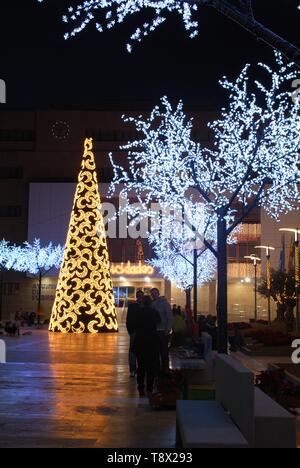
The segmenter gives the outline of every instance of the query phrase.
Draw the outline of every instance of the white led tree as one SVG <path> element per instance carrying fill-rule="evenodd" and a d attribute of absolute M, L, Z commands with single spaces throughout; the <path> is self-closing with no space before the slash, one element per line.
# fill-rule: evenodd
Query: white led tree
<path fill-rule="evenodd" d="M 69 32 L 65 32 L 65 39 L 73 37 L 81 32 L 93 23 L 99 32 L 113 28 L 133 15 L 143 12 L 149 16 L 148 12 L 152 12 L 152 18 L 143 22 L 133 33 L 127 46 L 128 51 L 132 51 L 132 43 L 141 41 L 143 37 L 147 36 L 165 22 L 168 15 L 174 12 L 179 14 L 190 37 L 193 38 L 198 35 L 199 24 L 197 16 L 197 11 L 203 7 L 211 7 L 221 14 L 238 24 L 256 37 L 282 53 L 300 66 L 300 50 L 258 21 L 254 15 L 252 0 L 193 0 L 189 1 L 183 0 L 86 0 L 77 2 L 77 6 L 70 6 L 63 16 L 63 21 L 69 26 Z M 41 3 L 45 0 L 37 0 Z"/>
<path fill-rule="evenodd" d="M 129 159 L 129 169 L 120 167 L 114 164 L 114 186 L 121 183 L 123 196 L 135 189 L 140 202 L 147 206 L 153 200 L 166 205 L 185 206 L 186 200 L 195 201 L 195 193 L 206 205 L 206 211 L 217 218 L 217 249 L 209 240 L 205 234 L 204 244 L 218 258 L 218 300 L 219 352 L 227 352 L 227 246 L 228 236 L 243 222 L 256 206 L 261 206 L 274 218 L 295 208 L 299 199 L 300 129 L 299 100 L 295 102 L 287 89 L 297 73 L 293 64 L 285 64 L 280 54 L 276 53 L 276 61 L 274 70 L 263 64 L 258 65 L 266 73 L 263 83 L 251 79 L 248 64 L 236 81 L 231 83 L 225 77 L 221 83 L 229 95 L 229 104 L 221 113 L 220 119 L 209 125 L 214 137 L 214 148 L 203 148 L 192 140 L 192 121 L 186 118 L 181 102 L 174 111 L 165 97 L 162 101 L 162 108 L 156 107 L 147 119 L 126 118 L 125 121 L 133 122 L 142 139 L 127 144 L 122 148 L 128 151 Z"/>
<path fill-rule="evenodd" d="M 195 320 L 197 320 L 198 304 L 198 287 L 210 280 L 215 276 L 216 270 L 216 260 L 213 254 L 207 250 L 203 242 L 204 234 L 210 241 L 211 245 L 216 245 L 216 219 L 207 213 L 203 204 L 197 203 L 195 199 L 192 204 L 191 202 L 183 207 L 179 206 L 168 206 L 156 217 L 154 211 L 150 215 L 153 219 L 155 223 L 149 233 L 149 241 L 152 246 L 156 258 L 152 259 L 150 262 L 164 277 L 172 282 L 179 288 L 185 290 L 187 297 L 187 305 L 191 308 L 191 290 L 194 289 L 194 312 Z"/>
<path fill-rule="evenodd" d="M 195 260 L 193 252 L 186 253 L 182 255 L 171 250 L 159 252 L 155 249 L 157 258 L 151 259 L 150 264 L 157 269 L 162 276 L 176 285 L 176 287 L 186 292 L 187 298 L 187 305 L 191 307 L 191 301 L 190 294 L 195 282 Z M 197 288 L 213 280 L 215 276 L 217 267 L 217 261 L 214 255 L 209 250 L 205 250 L 200 253 L 197 253 L 197 261 L 196 278 Z"/>
<path fill-rule="evenodd" d="M 39 281 L 38 292 L 38 315 L 39 317 L 41 306 L 41 301 L 42 281 L 44 276 L 54 268 L 59 269 L 61 266 L 64 252 L 64 248 L 60 245 L 55 246 L 51 243 L 46 246 L 42 246 L 40 239 L 35 239 L 33 243 L 26 242 L 21 246 L 13 247 L 10 257 L 10 261 L 7 265 L 8 269 L 12 269 L 15 271 L 22 272 L 37 277 Z"/>
<path fill-rule="evenodd" d="M 11 260 L 11 255 L 12 247 L 9 243 L 9 242 L 4 239 L 0 241 L 0 322 L 2 319 L 2 306 L 3 284 L 3 271 L 10 265 L 12 258 Z"/>
<path fill-rule="evenodd" d="M 7 264 L 10 260 L 10 255 L 12 247 L 9 243 L 9 242 L 4 239 L 3 238 L 0 242 L 0 269 L 1 271 L 5 269 Z"/>

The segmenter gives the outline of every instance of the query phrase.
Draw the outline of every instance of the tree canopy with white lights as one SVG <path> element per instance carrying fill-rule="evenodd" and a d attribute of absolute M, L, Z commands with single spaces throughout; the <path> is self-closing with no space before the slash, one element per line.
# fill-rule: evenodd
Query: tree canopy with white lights
<path fill-rule="evenodd" d="M 41 296 L 42 278 L 53 268 L 59 269 L 61 265 L 63 257 L 64 249 L 60 244 L 55 246 L 51 243 L 46 246 L 42 246 L 40 239 L 35 239 L 33 243 L 26 242 L 21 246 L 14 246 L 11 251 L 9 264 L 7 264 L 7 268 L 11 269 L 38 277 L 39 281 L 38 306 L 38 313 L 41 306 Z"/>
<path fill-rule="evenodd" d="M 236 81 L 232 82 L 224 78 L 221 84 L 230 97 L 227 108 L 223 109 L 219 119 L 209 125 L 213 134 L 214 144 L 213 148 L 205 148 L 192 140 L 193 122 L 185 117 L 182 102 L 174 110 L 167 99 L 163 97 L 161 107 L 157 106 L 148 118 L 125 118 L 132 123 L 140 134 L 141 138 L 121 148 L 128 151 L 129 170 L 113 163 L 115 176 L 113 185 L 123 184 L 122 191 L 124 196 L 134 189 L 140 201 L 146 204 L 154 200 L 162 204 L 183 207 L 187 201 L 194 203 L 196 195 L 205 205 L 212 220 L 217 216 L 217 249 L 204 235 L 204 244 L 218 258 L 218 316 L 220 332 L 219 351 L 227 352 L 227 238 L 243 222 L 256 206 L 261 206 L 273 217 L 278 218 L 279 214 L 293 210 L 300 199 L 298 187 L 300 180 L 299 164 L 300 130 L 299 100 L 294 101 L 288 89 L 290 82 L 298 75 L 294 65 L 285 63 L 280 54 L 276 53 L 274 70 L 263 64 L 258 65 L 265 73 L 265 80 L 259 82 L 250 78 L 250 65 L 246 66 Z"/>
<path fill-rule="evenodd" d="M 296 47 L 261 23 L 255 18 L 253 0 L 194 0 L 190 1 L 182 0 L 87 0 L 78 2 L 76 6 L 70 6 L 63 16 L 63 21 L 69 26 L 69 31 L 65 33 L 65 39 L 73 37 L 81 32 L 91 24 L 95 24 L 96 29 L 100 32 L 111 29 L 132 16 L 145 11 L 148 19 L 148 12 L 152 12 L 152 18 L 143 22 L 133 33 L 127 46 L 127 50 L 131 52 L 133 43 L 139 42 L 155 30 L 167 20 L 167 16 L 175 12 L 181 16 L 186 30 L 191 38 L 197 37 L 199 29 L 199 22 L 197 12 L 204 7 L 210 7 L 227 18 L 237 23 L 256 37 L 282 53 L 300 66 L 300 50 Z M 37 0 L 41 3 L 45 0 Z M 298 5 L 295 0 L 295 7 Z"/>

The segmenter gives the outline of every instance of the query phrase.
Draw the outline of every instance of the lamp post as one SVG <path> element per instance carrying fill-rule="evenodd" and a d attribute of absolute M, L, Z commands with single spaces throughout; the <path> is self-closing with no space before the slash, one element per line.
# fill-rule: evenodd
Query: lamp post
<path fill-rule="evenodd" d="M 271 270 L 270 253 L 275 250 L 275 248 L 270 246 L 256 246 L 255 249 L 265 250 L 266 254 L 266 258 L 267 264 L 266 263 L 267 276 L 267 280 L 268 300 L 268 318 L 269 326 L 271 323 Z"/>
<path fill-rule="evenodd" d="M 262 260 L 258 257 L 254 255 L 249 255 L 251 256 L 246 256 L 243 258 L 253 261 L 254 268 L 255 274 L 255 291 L 254 310 L 254 315 L 255 321 L 256 323 L 258 318 L 257 309 L 257 266 L 259 261 L 261 261 Z"/>
<path fill-rule="evenodd" d="M 296 302 L 296 331 L 299 332 L 300 328 L 300 306 L 299 302 L 300 282 L 299 257 L 299 237 L 300 231 L 299 229 L 287 228 L 283 228 L 279 229 L 279 231 L 284 232 L 289 232 L 294 233 L 295 237 L 294 249 L 295 255 L 295 280 Z"/>

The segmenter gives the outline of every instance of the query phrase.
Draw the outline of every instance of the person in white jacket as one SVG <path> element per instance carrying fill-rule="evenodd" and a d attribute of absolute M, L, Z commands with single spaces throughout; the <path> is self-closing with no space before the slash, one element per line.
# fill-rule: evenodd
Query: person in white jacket
<path fill-rule="evenodd" d="M 168 350 L 169 337 L 172 330 L 172 326 L 173 316 L 170 304 L 165 297 L 160 296 L 160 291 L 156 288 L 151 289 L 151 295 L 153 302 L 151 307 L 160 314 L 161 320 L 157 328 L 159 344 L 160 363 L 161 369 L 169 369 L 169 348 Z"/>

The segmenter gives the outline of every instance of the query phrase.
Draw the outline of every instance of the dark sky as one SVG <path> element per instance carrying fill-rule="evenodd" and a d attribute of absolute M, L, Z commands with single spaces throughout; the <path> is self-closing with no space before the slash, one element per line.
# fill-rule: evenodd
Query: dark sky
<path fill-rule="evenodd" d="M 198 14 L 200 25 L 200 35 L 194 40 L 189 39 L 181 18 L 177 14 L 169 15 L 167 22 L 135 48 L 131 55 L 127 53 L 125 46 L 130 35 L 138 25 L 142 25 L 146 18 L 144 14 L 137 15 L 122 25 L 101 34 L 96 31 L 93 25 L 74 39 L 67 41 L 63 39 L 65 24 L 60 20 L 68 5 L 80 3 L 75 0 L 46 0 L 43 5 L 34 0 L 2 0 L 0 4 L 1 29 L 0 34 L 0 78 L 6 79 L 8 104 L 0 108 L 30 108 L 37 109 L 54 108 L 79 109 L 100 108 L 108 102 L 131 102 L 146 101 L 157 102 L 164 93 L 173 99 L 182 98 L 200 109 L 213 109 L 220 107 L 223 95 L 216 81 L 225 74 L 234 78 L 246 62 L 256 62 L 260 60 L 272 62 L 272 50 L 235 24 L 209 8 L 202 8 Z M 254 0 L 255 12 L 258 19 L 289 40 L 300 46 L 299 30 L 300 14 L 296 8 L 300 0 Z"/>

